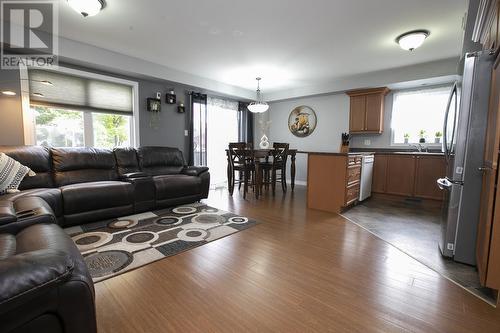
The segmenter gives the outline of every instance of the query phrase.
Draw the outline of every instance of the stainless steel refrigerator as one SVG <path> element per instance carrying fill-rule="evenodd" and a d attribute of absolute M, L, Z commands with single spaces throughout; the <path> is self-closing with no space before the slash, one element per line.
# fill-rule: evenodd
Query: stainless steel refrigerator
<path fill-rule="evenodd" d="M 462 78 L 453 87 L 448 103 L 443 129 L 443 151 L 447 164 L 447 173 L 444 177 L 437 180 L 437 184 L 445 193 L 445 197 L 441 227 L 442 235 L 439 247 L 443 256 L 452 257 L 455 261 L 471 265 L 476 265 L 476 246 L 477 230 L 480 208 L 480 197 L 482 185 L 482 171 L 490 91 L 491 76 L 494 57 L 487 51 L 466 54 L 465 58 Z"/>

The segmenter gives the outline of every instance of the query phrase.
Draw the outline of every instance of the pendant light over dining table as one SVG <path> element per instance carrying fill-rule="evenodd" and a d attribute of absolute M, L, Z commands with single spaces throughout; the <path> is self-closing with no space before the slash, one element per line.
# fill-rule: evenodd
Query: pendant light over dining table
<path fill-rule="evenodd" d="M 248 105 L 248 110 L 253 113 L 262 113 L 266 112 L 269 108 L 269 105 L 263 100 L 262 95 L 260 89 L 260 82 L 261 78 L 257 77 L 256 79 L 257 81 L 256 100 L 252 102 Z"/>

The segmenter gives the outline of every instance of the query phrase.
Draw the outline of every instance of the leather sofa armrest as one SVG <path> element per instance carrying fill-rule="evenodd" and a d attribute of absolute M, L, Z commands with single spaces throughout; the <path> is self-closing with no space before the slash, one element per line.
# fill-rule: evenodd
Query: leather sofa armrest
<path fill-rule="evenodd" d="M 0 225 L 3 225 L 11 223 L 17 221 L 17 216 L 15 211 L 14 206 L 12 201 L 4 200 L 0 200 Z"/>
<path fill-rule="evenodd" d="M 63 251 L 51 249 L 44 249 L 15 255 L 6 259 L 0 260 L 0 313 L 7 311 L 14 306 L 28 302 L 42 293 L 58 286 L 70 278 L 74 268 L 74 262 L 70 256 Z"/>
<path fill-rule="evenodd" d="M 11 202 L 15 215 L 15 219 L 5 220 L 5 224 L 0 217 L 0 233 L 10 233 L 14 234 L 27 227 L 35 224 L 48 223 L 57 223 L 57 220 L 50 206 L 42 199 L 38 197 L 33 197 L 25 196 Z M 2 201 L 0 201 L 1 206 Z"/>
<path fill-rule="evenodd" d="M 191 176 L 199 176 L 203 173 L 208 171 L 209 169 L 208 167 L 202 166 L 198 167 L 194 166 L 187 166 L 182 169 L 181 174 L 183 174 Z"/>
<path fill-rule="evenodd" d="M 146 173 L 142 172 L 133 172 L 131 173 L 127 173 L 120 176 L 120 177 L 121 180 L 125 180 L 137 178 L 145 178 L 150 176 Z"/>

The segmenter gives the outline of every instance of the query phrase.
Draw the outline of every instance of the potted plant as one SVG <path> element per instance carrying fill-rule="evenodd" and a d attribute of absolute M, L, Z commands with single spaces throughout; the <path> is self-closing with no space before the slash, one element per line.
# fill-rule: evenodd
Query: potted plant
<path fill-rule="evenodd" d="M 439 131 L 435 133 L 435 143 L 438 144 L 441 142 L 441 137 L 442 139 L 443 133 Z"/>
<path fill-rule="evenodd" d="M 410 134 L 409 133 L 405 133 L 404 136 L 404 143 L 407 144 L 409 143 Z"/>
<path fill-rule="evenodd" d="M 425 143 L 426 141 L 426 131 L 424 130 L 420 130 L 419 133 L 419 143 Z"/>

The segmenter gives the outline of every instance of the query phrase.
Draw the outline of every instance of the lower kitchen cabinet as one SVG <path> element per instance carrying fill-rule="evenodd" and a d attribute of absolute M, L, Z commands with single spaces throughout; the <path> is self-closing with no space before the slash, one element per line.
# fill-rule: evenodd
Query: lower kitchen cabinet
<path fill-rule="evenodd" d="M 373 193 L 379 193 L 426 199 L 443 200 L 443 194 L 436 185 L 436 180 L 445 175 L 445 161 L 443 156 L 436 155 L 416 154 L 396 154 L 376 154 L 375 158 L 372 189 Z"/>
<path fill-rule="evenodd" d="M 398 155 L 388 155 L 386 185 L 386 189 L 385 193 L 389 194 L 407 196 L 412 196 L 414 188 L 415 178 L 415 156 L 405 155 Z"/>
<path fill-rule="evenodd" d="M 436 180 L 443 177 L 446 173 L 446 165 L 444 157 L 440 156 L 416 156 L 415 181 L 414 196 L 417 197 L 427 199 L 443 200 L 444 191 L 440 190 L 436 184 Z"/>
<path fill-rule="evenodd" d="M 388 156 L 386 155 L 382 155 L 376 154 L 374 161 L 372 187 L 372 192 L 379 193 L 385 193 L 386 191 L 387 166 Z"/>

